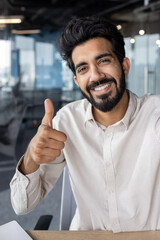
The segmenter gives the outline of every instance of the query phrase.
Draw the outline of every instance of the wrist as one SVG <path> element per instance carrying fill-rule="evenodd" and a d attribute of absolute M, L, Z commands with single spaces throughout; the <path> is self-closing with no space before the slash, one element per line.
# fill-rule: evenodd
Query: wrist
<path fill-rule="evenodd" d="M 19 167 L 19 171 L 23 174 L 26 175 L 34 172 L 39 168 L 39 164 L 35 163 L 32 159 L 29 153 L 28 154 L 28 149 L 25 154 Z"/>

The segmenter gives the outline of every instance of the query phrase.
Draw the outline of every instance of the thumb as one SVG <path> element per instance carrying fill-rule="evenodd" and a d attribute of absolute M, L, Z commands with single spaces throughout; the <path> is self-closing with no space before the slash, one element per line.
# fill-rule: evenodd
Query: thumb
<path fill-rule="evenodd" d="M 49 98 L 44 101 L 45 114 L 42 120 L 42 124 L 44 125 L 48 125 L 46 126 L 52 127 L 52 120 L 54 113 L 54 106 L 51 100 Z"/>

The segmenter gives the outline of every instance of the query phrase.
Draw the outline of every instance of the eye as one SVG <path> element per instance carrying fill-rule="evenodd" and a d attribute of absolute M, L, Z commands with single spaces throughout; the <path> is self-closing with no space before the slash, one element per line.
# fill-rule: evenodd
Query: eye
<path fill-rule="evenodd" d="M 108 63 L 112 62 L 111 61 L 110 58 L 103 58 L 99 60 L 99 64 Z"/>
<path fill-rule="evenodd" d="M 82 66 L 78 68 L 77 71 L 78 73 L 82 73 L 86 71 L 87 69 L 87 67 L 86 66 Z"/>

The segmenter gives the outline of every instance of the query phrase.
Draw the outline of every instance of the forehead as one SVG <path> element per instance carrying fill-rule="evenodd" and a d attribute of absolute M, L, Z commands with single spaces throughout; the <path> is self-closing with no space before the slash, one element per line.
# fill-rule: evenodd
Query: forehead
<path fill-rule="evenodd" d="M 106 39 L 101 37 L 97 37 L 89 40 L 75 47 L 72 52 L 72 58 L 74 65 L 78 63 L 80 61 L 86 61 L 90 59 L 94 58 L 98 55 L 104 53 L 110 53 L 114 58 L 115 54 L 113 52 L 111 43 Z"/>

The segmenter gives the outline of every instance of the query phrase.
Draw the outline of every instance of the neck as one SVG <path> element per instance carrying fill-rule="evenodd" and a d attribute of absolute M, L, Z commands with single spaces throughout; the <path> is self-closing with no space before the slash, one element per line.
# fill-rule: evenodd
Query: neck
<path fill-rule="evenodd" d="M 124 116 L 126 112 L 128 107 L 129 99 L 126 89 L 121 99 L 117 105 L 116 105 L 112 111 L 108 112 L 103 112 L 93 107 L 93 115 L 96 121 L 103 125 L 107 127 L 114 124 L 115 123 L 121 120 Z"/>

